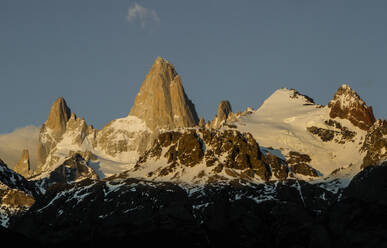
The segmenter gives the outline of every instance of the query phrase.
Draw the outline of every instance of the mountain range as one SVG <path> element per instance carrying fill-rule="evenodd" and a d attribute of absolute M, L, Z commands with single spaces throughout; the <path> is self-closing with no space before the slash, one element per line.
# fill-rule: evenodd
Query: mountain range
<path fill-rule="evenodd" d="M 257 109 L 247 108 L 242 112 L 234 113 L 230 101 L 220 101 L 217 113 L 212 120 L 199 119 L 195 106 L 184 90 L 181 77 L 170 62 L 158 56 L 144 80 L 128 116 L 113 120 L 99 131 L 77 115 L 62 96 L 52 104 L 48 118 L 41 127 L 33 149 L 23 149 L 20 159 L 12 165 L 0 159 L 0 224 L 5 238 L 22 236 L 19 240 L 38 247 L 116 244 L 135 241 L 143 244 L 198 247 L 223 247 L 227 245 L 250 247 L 387 247 L 387 229 L 385 208 L 387 204 L 387 121 L 375 118 L 373 111 L 350 86 L 342 84 L 326 106 L 316 104 L 313 99 L 294 89 L 279 88 Z"/>

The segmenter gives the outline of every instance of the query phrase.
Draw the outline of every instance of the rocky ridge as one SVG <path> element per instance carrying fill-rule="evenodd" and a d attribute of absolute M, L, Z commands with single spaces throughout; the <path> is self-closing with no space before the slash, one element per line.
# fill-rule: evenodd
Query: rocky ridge
<path fill-rule="evenodd" d="M 244 110 L 246 111 L 234 113 L 232 111 L 232 107 L 230 102 L 226 100 L 219 102 L 218 108 L 217 115 L 214 116 L 213 120 L 205 125 L 199 125 L 200 127 L 204 127 L 212 129 L 219 129 L 225 126 L 231 128 L 236 128 L 236 127 L 233 123 L 237 121 L 242 117 L 251 114 L 253 110 L 249 107 Z"/>
<path fill-rule="evenodd" d="M 65 161 L 51 171 L 47 172 L 44 176 L 41 176 L 37 178 L 32 177 L 30 180 L 37 187 L 41 194 L 44 194 L 49 187 L 55 184 L 71 184 L 75 182 L 80 181 L 87 179 L 92 179 L 94 180 L 99 179 L 98 175 L 95 170 L 91 167 L 89 163 L 93 155 L 90 153 L 86 153 L 82 154 L 78 152 L 72 154 L 64 160 Z"/>
<path fill-rule="evenodd" d="M 276 180 L 285 180 L 289 178 L 296 178 L 300 175 L 304 177 L 316 177 L 321 174 L 303 161 L 295 159 L 286 161 L 267 151 L 262 152 L 259 145 L 250 133 L 242 133 L 236 130 L 221 130 L 213 129 L 197 128 L 195 129 L 169 131 L 161 133 L 155 141 L 151 149 L 147 150 L 134 167 L 126 172 L 115 177 L 131 177 L 145 180 L 156 181 L 166 181 L 187 184 L 205 184 L 209 183 L 249 181 L 254 182 L 262 182 Z"/>
<path fill-rule="evenodd" d="M 124 173 L 134 177 L 143 175 L 145 173 L 144 177 L 150 179 L 161 180 L 163 179 L 190 182 L 209 182 L 221 180 L 226 180 L 230 177 L 236 179 L 243 178 L 256 177 L 262 180 L 266 180 L 270 178 L 270 167 L 264 163 L 261 152 L 258 145 L 250 135 L 232 131 L 219 132 L 206 129 L 196 129 L 181 132 L 173 131 L 160 134 L 151 149 L 146 152 L 144 156 L 140 158 L 134 169 Z M 153 166 L 158 161 L 162 161 L 166 161 L 160 166 Z"/>
<path fill-rule="evenodd" d="M 347 168 L 351 165 L 350 173 L 353 175 L 360 171 L 360 167 L 365 153 L 360 150 L 368 130 L 364 130 L 353 124 L 350 120 L 337 117 L 333 119 L 330 115 L 331 107 L 319 105 L 314 103 L 313 99 L 294 90 L 284 88 L 276 91 L 256 110 L 251 114 L 238 119 L 232 123 L 239 130 L 245 132 L 250 132 L 257 141 L 264 147 L 270 147 L 279 153 L 284 157 L 289 158 L 291 152 L 295 152 L 308 155 L 311 161 L 296 165 L 294 169 L 305 172 L 309 171 L 309 175 L 315 178 L 326 178 L 335 170 L 341 168 Z M 348 151 L 357 151 L 352 153 Z"/>

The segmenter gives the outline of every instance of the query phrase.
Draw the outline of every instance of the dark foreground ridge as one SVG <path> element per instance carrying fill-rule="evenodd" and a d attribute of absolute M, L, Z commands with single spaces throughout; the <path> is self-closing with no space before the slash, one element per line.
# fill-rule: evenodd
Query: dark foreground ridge
<path fill-rule="evenodd" d="M 302 181 L 292 180 L 254 184 L 241 183 L 195 187 L 183 187 L 173 183 L 151 182 L 129 178 L 98 180 L 89 179 L 71 185 L 57 184 L 50 187 L 45 195 L 38 197 L 36 202 L 26 213 L 11 220 L 10 230 L 0 229 L 4 241 L 22 234 L 20 241 L 29 239 L 46 247 L 119 246 L 131 246 L 139 243 L 144 247 L 151 245 L 171 247 L 387 247 L 387 179 L 387 163 L 383 165 L 367 167 L 355 177 L 347 188 L 336 194 L 330 192 L 317 185 L 313 185 Z"/>

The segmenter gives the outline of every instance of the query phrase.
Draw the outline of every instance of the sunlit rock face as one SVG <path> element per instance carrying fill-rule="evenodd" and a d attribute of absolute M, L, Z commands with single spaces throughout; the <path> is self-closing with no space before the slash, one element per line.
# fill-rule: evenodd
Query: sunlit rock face
<path fill-rule="evenodd" d="M 16 172 L 25 177 L 29 177 L 31 174 L 31 165 L 30 161 L 29 152 L 26 148 L 22 153 L 20 158 L 14 169 L 15 171 Z"/>
<path fill-rule="evenodd" d="M 367 106 L 364 101 L 360 98 L 358 94 L 347 85 L 344 84 L 338 89 L 333 98 L 327 106 L 331 108 L 330 113 L 330 117 L 334 118 L 338 117 L 343 119 L 347 119 L 354 125 L 364 130 L 368 130 L 373 124 L 375 120 L 371 106 Z"/>
<path fill-rule="evenodd" d="M 133 106 L 130 112 L 130 115 L 135 116 L 145 121 L 146 125 L 152 130 L 161 129 L 170 129 L 182 127 L 191 127 L 197 125 L 199 120 L 193 103 L 189 99 L 186 94 L 182 85 L 181 77 L 177 73 L 173 65 L 166 60 L 158 56 L 151 69 L 147 75 L 137 95 Z"/>
<path fill-rule="evenodd" d="M 387 160 L 387 120 L 377 120 L 367 133 L 364 143 L 361 150 L 367 153 L 363 159 L 362 169 L 371 165 L 378 165 Z"/>
<path fill-rule="evenodd" d="M 26 212 L 35 202 L 36 192 L 32 184 L 26 180 L 23 176 L 8 168 L 8 167 L 0 158 L 0 226 L 8 227 L 10 218 L 13 216 L 22 214 Z"/>

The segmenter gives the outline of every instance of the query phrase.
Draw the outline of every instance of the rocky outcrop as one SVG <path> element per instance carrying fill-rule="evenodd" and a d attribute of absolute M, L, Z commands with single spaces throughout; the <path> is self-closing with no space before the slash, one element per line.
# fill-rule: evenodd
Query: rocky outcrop
<path fill-rule="evenodd" d="M 199 121 L 198 127 L 199 126 L 201 128 L 205 128 L 206 124 L 204 117 L 201 117 Z"/>
<path fill-rule="evenodd" d="M 12 170 L 8 168 L 8 167 L 0 158 L 0 182 L 10 188 L 19 190 L 25 192 L 30 195 L 37 195 L 35 194 L 35 190 L 34 188 L 29 181 L 27 181 L 24 177 Z"/>
<path fill-rule="evenodd" d="M 344 126 L 339 122 L 331 119 L 327 120 L 324 121 L 324 122 L 326 126 L 323 128 L 314 126 L 306 127 L 307 131 L 314 135 L 318 136 L 323 142 L 328 142 L 333 141 L 339 144 L 344 144 L 348 142 L 355 142 L 355 138 L 357 134 L 355 131 L 352 131 L 348 128 Z"/>
<path fill-rule="evenodd" d="M 303 99 L 305 103 L 303 104 L 306 105 L 315 105 L 315 104 L 314 100 L 310 97 L 306 95 L 302 94 L 296 90 L 294 89 L 290 89 L 291 94 L 290 97 L 290 98 L 295 99 Z"/>
<path fill-rule="evenodd" d="M 314 127 L 316 126 L 310 126 L 312 127 L 307 127 L 307 131 L 313 134 L 318 136 L 324 142 L 332 141 L 336 133 L 336 131 L 322 128 Z"/>
<path fill-rule="evenodd" d="M 93 126 L 87 124 L 84 118 L 81 118 L 77 117 L 73 112 L 70 118 L 67 123 L 66 129 L 66 133 L 72 135 L 72 144 L 76 144 L 79 145 L 83 144 L 87 138 L 87 142 L 89 142 L 91 147 L 95 147 L 96 146 L 96 142 L 97 130 L 93 128 Z"/>
<path fill-rule="evenodd" d="M 173 65 L 166 60 L 158 56 L 151 69 L 147 75 L 136 97 L 133 107 L 131 108 L 130 115 L 135 116 L 145 121 L 147 126 L 152 130 L 163 129 L 170 129 L 182 127 L 189 127 L 196 126 L 199 120 L 193 103 L 189 99 L 186 94 L 182 85 L 181 78 L 177 73 Z"/>
<path fill-rule="evenodd" d="M 265 159 L 266 163 L 270 165 L 271 170 L 272 174 L 272 178 L 270 179 L 279 180 L 285 180 L 288 178 L 289 170 L 288 166 L 286 162 L 280 158 L 270 153 L 268 153 L 267 155 L 266 153 Z"/>
<path fill-rule="evenodd" d="M 311 166 L 305 163 L 296 163 L 298 164 L 294 164 L 290 165 L 290 169 L 292 173 L 293 173 L 310 177 L 317 177 L 321 175 L 318 171 Z"/>
<path fill-rule="evenodd" d="M 0 182 L 0 227 L 8 227 L 10 223 L 10 219 L 16 216 L 24 214 L 35 202 L 35 198 L 21 190 L 12 188 Z"/>
<path fill-rule="evenodd" d="M 315 169 L 310 165 L 311 159 L 309 155 L 293 151 L 289 151 L 288 157 L 286 161 L 288 164 L 290 168 L 291 173 L 298 175 L 297 174 L 309 177 L 317 177 L 321 175 L 321 173 Z"/>
<path fill-rule="evenodd" d="M 217 115 L 216 115 L 211 123 L 211 128 L 219 128 L 228 121 L 229 117 L 231 119 L 234 114 L 232 113 L 232 109 L 231 104 L 229 101 L 225 100 L 226 101 L 221 101 L 218 106 L 218 108 Z"/>
<path fill-rule="evenodd" d="M 0 194 L 0 200 L 1 204 L 0 205 L 6 206 L 13 209 L 18 208 L 28 208 L 32 206 L 34 204 L 35 200 L 33 197 L 20 190 L 10 188 L 6 188 L 6 190 L 4 190 L 4 185 L 1 185 Z"/>
<path fill-rule="evenodd" d="M 218 113 L 217 115 L 220 121 L 226 120 L 231 113 L 232 113 L 232 109 L 231 104 L 230 102 L 226 100 L 227 101 L 221 101 L 218 107 Z"/>
<path fill-rule="evenodd" d="M 29 151 L 26 149 L 24 150 L 23 150 L 22 154 L 18 162 L 14 168 L 15 172 L 16 172 L 25 177 L 27 177 L 31 176 L 32 173 L 31 168 L 29 155 Z"/>
<path fill-rule="evenodd" d="M 363 159 L 363 162 L 360 168 L 364 168 L 373 165 L 378 165 L 387 160 L 387 120 L 378 120 L 369 130 L 366 135 L 363 145 L 361 149 L 362 152 L 367 152 Z"/>
<path fill-rule="evenodd" d="M 67 159 L 59 166 L 51 172 L 48 178 L 49 184 L 56 183 L 70 183 L 88 178 L 93 179 L 98 179 L 98 175 L 96 173 L 88 164 L 88 160 L 82 157 L 81 153 L 75 153 Z"/>
<path fill-rule="evenodd" d="M 235 113 L 232 112 L 232 107 L 230 102 L 226 100 L 219 102 L 217 114 L 214 117 L 212 121 L 208 122 L 205 126 L 206 128 L 219 129 L 223 127 L 227 129 L 228 128 L 237 129 L 237 125 L 236 124 L 239 119 L 243 116 L 249 115 L 253 113 L 254 112 L 252 108 L 248 107 L 242 112 L 239 111 Z"/>
<path fill-rule="evenodd" d="M 360 98 L 358 94 L 354 91 L 347 85 L 342 85 L 337 91 L 332 99 L 327 106 L 330 108 L 330 117 L 333 118 L 339 117 L 340 118 L 349 120 L 352 124 L 358 127 L 363 130 L 367 130 L 374 124 L 375 120 L 371 106 L 367 106 L 364 101 Z"/>
<path fill-rule="evenodd" d="M 233 130 L 227 130 L 221 131 L 214 129 L 193 129 L 183 132 L 172 131 L 161 133 L 151 149 L 146 152 L 139 160 L 134 169 L 123 174 L 128 176 L 139 177 L 151 180 L 182 181 L 192 183 L 197 183 L 201 182 L 208 183 L 233 180 L 237 181 L 241 180 L 250 181 L 266 181 L 270 179 L 277 179 L 282 180 L 287 178 L 288 173 L 288 169 L 285 162 L 273 155 L 266 156 L 262 153 L 258 144 L 250 133 L 243 133 Z"/>
<path fill-rule="evenodd" d="M 45 194 L 48 188 L 55 184 L 70 184 L 87 179 L 99 180 L 99 177 L 97 173 L 90 165 L 91 160 L 95 159 L 95 155 L 90 152 L 72 152 L 66 157 L 66 159 L 51 171 L 44 172 L 43 174 L 39 174 L 34 177 L 30 178 L 30 182 L 34 184 L 42 194 Z"/>

